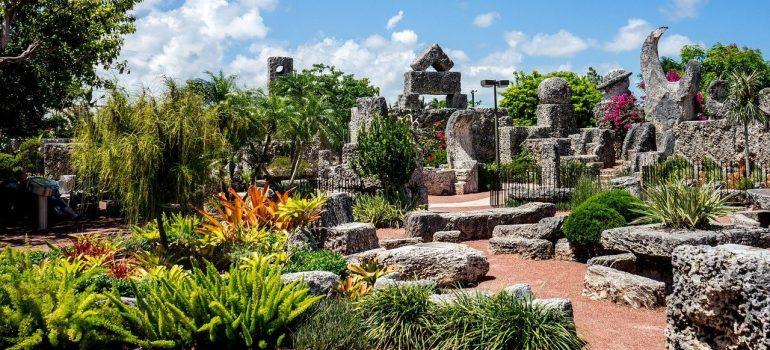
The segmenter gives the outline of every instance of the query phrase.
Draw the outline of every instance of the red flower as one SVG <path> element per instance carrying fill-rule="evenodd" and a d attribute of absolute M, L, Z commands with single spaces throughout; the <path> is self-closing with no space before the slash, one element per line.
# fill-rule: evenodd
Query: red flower
<path fill-rule="evenodd" d="M 680 80 L 682 78 L 681 77 L 677 71 L 673 69 L 670 69 L 667 74 L 666 77 L 669 82 L 676 82 Z"/>

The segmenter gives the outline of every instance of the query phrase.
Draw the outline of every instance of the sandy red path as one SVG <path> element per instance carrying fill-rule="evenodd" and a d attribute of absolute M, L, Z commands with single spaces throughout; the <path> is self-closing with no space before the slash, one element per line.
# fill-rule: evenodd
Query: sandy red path
<path fill-rule="evenodd" d="M 665 323 L 665 309 L 635 309 L 618 305 L 608 302 L 594 301 L 581 295 L 586 264 L 552 260 L 538 261 L 524 259 L 516 255 L 490 255 L 487 250 L 488 244 L 487 240 L 463 242 L 486 253 L 490 264 L 489 277 L 478 285 L 477 289 L 496 291 L 513 284 L 520 283 L 529 284 L 538 298 L 559 297 L 568 298 L 572 301 L 578 333 L 589 342 L 589 348 L 595 350 L 650 350 L 665 349 L 664 327 Z M 384 229 L 377 232 L 381 239 L 403 236 L 403 229 Z"/>

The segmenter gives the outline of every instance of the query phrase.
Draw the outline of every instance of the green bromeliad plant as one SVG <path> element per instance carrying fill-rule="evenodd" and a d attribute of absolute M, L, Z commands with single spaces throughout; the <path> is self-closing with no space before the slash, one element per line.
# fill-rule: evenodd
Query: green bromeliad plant
<path fill-rule="evenodd" d="M 674 180 L 663 184 L 651 187 L 645 191 L 646 204 L 639 204 L 638 213 L 642 215 L 635 223 L 661 223 L 668 227 L 679 229 L 689 229 L 704 228 L 722 216 L 730 214 L 735 208 L 728 205 L 729 196 L 722 195 L 712 184 L 697 186 L 688 186 L 683 180 Z"/>
<path fill-rule="evenodd" d="M 184 348 L 273 349 L 284 343 L 290 325 L 322 297 L 309 297 L 309 289 L 297 282 L 285 284 L 280 275 L 280 268 L 270 263 L 267 258 L 257 258 L 240 267 L 232 267 L 225 276 L 220 275 L 212 264 L 204 270 L 194 269 L 188 274 L 158 274 L 145 283 L 141 291 L 136 291 L 137 298 L 135 307 L 124 305 L 116 295 L 111 296 L 114 305 L 119 308 L 123 317 L 130 321 L 133 329 L 144 338 L 153 341 L 166 341 L 174 348 Z"/>

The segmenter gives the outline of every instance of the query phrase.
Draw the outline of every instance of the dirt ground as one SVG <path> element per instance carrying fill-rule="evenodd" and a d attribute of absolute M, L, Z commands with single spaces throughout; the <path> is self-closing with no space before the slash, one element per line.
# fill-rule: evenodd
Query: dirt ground
<path fill-rule="evenodd" d="M 488 250 L 488 240 L 463 242 L 469 246 L 484 252 L 487 256 L 490 264 L 490 269 L 486 277 L 476 288 L 482 290 L 498 291 L 507 286 L 518 283 L 528 283 L 537 297 L 544 298 L 557 297 L 570 299 L 573 305 L 576 324 L 580 335 L 589 342 L 590 350 L 650 350 L 665 349 L 664 329 L 665 325 L 665 309 L 635 309 L 608 302 L 594 301 L 581 295 L 586 265 L 581 263 L 551 260 L 539 261 L 524 259 L 516 255 L 505 254 L 501 255 L 489 255 Z M 382 229 L 377 231 L 380 239 L 402 237 L 404 229 Z"/>

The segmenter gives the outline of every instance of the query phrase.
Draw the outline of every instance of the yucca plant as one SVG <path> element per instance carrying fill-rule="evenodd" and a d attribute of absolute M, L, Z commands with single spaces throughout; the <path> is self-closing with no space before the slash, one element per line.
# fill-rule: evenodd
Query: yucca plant
<path fill-rule="evenodd" d="M 147 339 L 169 341 L 177 348 L 273 349 L 284 343 L 289 325 L 322 297 L 310 297 L 308 288 L 298 282 L 284 284 L 278 267 L 269 263 L 267 258 L 250 262 L 249 268 L 232 267 L 225 277 L 219 274 L 215 267 L 209 264 L 205 270 L 195 269 L 187 276 L 169 276 L 163 273 L 145 283 L 142 289 L 136 291 L 137 298 L 136 307 L 124 305 L 115 295 L 111 296 L 114 304 L 120 309 L 123 316 L 131 322 L 134 329 Z"/>
<path fill-rule="evenodd" d="M 683 180 L 672 180 L 666 183 L 651 187 L 645 190 L 644 195 L 647 203 L 639 204 L 636 211 L 642 216 L 633 223 L 661 223 L 668 227 L 679 229 L 687 229 L 704 228 L 721 216 L 730 214 L 736 209 L 728 205 L 729 196 L 725 196 L 715 189 L 714 184 L 708 184 L 697 186 L 687 186 Z"/>
<path fill-rule="evenodd" d="M 587 343 L 577 335 L 573 321 L 569 319 L 558 309 L 541 304 L 535 304 L 531 298 L 522 298 L 503 292 L 490 297 L 482 295 L 458 295 L 456 301 L 435 309 L 432 324 L 432 349 L 460 350 L 469 349 L 501 350 L 508 349 L 552 349 L 575 350 L 582 349 Z"/>

